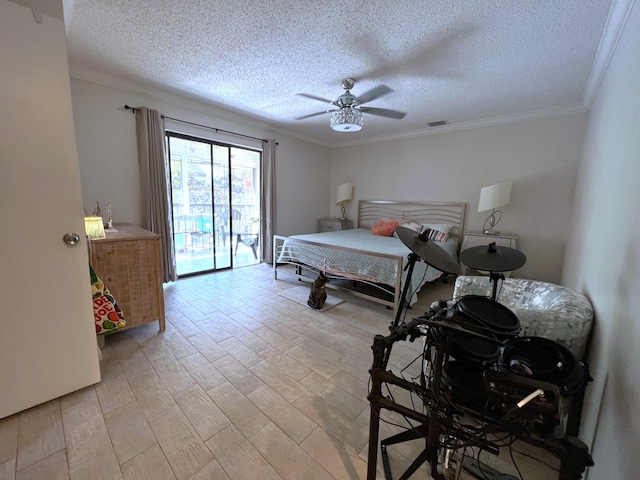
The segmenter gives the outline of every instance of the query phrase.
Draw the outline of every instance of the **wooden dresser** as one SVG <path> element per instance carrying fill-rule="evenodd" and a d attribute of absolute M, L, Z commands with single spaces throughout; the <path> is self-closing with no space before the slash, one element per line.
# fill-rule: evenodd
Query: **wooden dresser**
<path fill-rule="evenodd" d="M 115 224 L 114 228 L 118 232 L 107 232 L 105 239 L 93 239 L 90 243 L 90 261 L 96 273 L 110 290 L 123 312 L 126 323 L 124 330 L 158 320 L 160 332 L 165 330 L 165 314 L 160 235 L 130 224 Z"/>

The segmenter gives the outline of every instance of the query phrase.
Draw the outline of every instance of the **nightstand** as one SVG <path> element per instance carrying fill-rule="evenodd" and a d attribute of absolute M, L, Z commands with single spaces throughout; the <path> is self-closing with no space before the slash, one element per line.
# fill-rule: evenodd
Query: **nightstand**
<path fill-rule="evenodd" d="M 325 218 L 319 220 L 318 225 L 318 233 L 325 232 L 344 230 L 352 229 L 353 225 L 352 221 L 347 219 L 331 218 Z"/>
<path fill-rule="evenodd" d="M 495 242 L 497 246 L 502 246 L 516 249 L 516 245 L 518 237 L 515 235 L 508 234 L 486 235 L 480 232 L 470 232 L 464 234 L 463 241 L 461 248 L 461 252 L 469 248 L 485 245 Z M 481 275 L 485 273 L 470 268 L 461 263 L 461 275 Z M 505 277 L 509 277 L 511 272 L 504 272 Z"/>

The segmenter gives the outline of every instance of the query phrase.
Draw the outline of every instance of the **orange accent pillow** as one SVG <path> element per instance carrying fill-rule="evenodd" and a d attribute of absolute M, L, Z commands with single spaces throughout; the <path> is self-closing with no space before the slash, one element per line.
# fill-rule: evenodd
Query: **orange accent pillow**
<path fill-rule="evenodd" d="M 395 230 L 399 226 L 399 222 L 397 220 L 384 218 L 375 223 L 372 227 L 371 234 L 382 236 L 392 236 Z"/>

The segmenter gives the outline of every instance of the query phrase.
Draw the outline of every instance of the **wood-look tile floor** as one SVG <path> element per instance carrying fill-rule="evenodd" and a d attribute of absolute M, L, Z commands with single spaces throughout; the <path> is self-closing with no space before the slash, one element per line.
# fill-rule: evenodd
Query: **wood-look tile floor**
<path fill-rule="evenodd" d="M 102 381 L 92 386 L 0 420 L 0 480 L 117 479 L 137 480 L 190 479 L 252 480 L 259 479 L 362 479 L 366 477 L 370 410 L 367 397 L 373 335 L 387 334 L 392 311 L 342 292 L 329 291 L 346 301 L 324 312 L 317 312 L 278 295 L 278 291 L 300 284 L 296 280 L 274 279 L 272 267 L 261 265 L 187 278 L 165 286 L 167 330 L 158 334 L 157 322 L 108 336 L 101 363 Z M 421 342 L 404 342 L 393 351 L 389 367 L 411 379 L 420 369 Z M 388 448 L 395 479 L 405 470 L 422 449 L 424 441 L 413 441 Z M 451 298 L 453 284 L 436 283 L 425 286 L 409 316 L 423 314 L 434 300 Z M 516 460 L 527 478 L 551 478 L 545 468 L 523 456 Z M 398 433 L 403 428 L 381 422 L 380 439 Z M 430 479 L 429 468 L 424 464 L 412 478 Z M 406 425 L 405 420 L 397 414 L 385 414 L 390 422 Z M 384 478 L 379 460 L 378 478 Z"/>

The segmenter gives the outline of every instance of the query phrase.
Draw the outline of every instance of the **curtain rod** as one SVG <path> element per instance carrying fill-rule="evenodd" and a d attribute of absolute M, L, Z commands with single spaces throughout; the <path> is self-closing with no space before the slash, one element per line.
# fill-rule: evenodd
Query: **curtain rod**
<path fill-rule="evenodd" d="M 243 137 L 260 141 L 265 141 L 267 140 L 247 135 L 237 133 L 220 129 L 215 127 L 208 126 L 187 121 L 170 117 L 163 115 L 160 116 L 164 119 L 167 119 L 182 123 L 200 127 L 210 129 L 216 132 L 220 132 L 237 136 Z M 124 107 L 127 110 L 131 110 L 133 114 L 140 109 L 125 104 Z M 278 145 L 278 142 L 275 143 Z"/>

